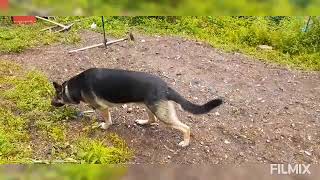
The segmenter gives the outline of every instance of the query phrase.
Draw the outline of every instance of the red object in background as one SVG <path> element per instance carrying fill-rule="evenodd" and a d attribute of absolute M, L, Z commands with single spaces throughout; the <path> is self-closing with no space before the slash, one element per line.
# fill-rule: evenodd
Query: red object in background
<path fill-rule="evenodd" d="M 12 19 L 13 17 L 13 22 L 16 24 L 32 24 L 36 22 L 36 17 L 34 16 L 13 16 Z"/>
<path fill-rule="evenodd" d="M 9 6 L 9 1 L 7 0 L 0 0 L 0 10 L 7 10 Z"/>

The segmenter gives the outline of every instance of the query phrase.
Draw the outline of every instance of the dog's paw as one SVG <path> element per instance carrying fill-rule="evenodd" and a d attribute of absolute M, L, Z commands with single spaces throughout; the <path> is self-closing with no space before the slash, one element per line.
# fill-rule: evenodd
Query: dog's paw
<path fill-rule="evenodd" d="M 189 142 L 185 141 L 181 141 L 178 145 L 181 147 L 187 147 L 189 144 Z"/>
<path fill-rule="evenodd" d="M 99 124 L 99 127 L 104 130 L 108 129 L 110 125 L 111 124 L 108 124 L 104 122 L 103 122 Z"/>

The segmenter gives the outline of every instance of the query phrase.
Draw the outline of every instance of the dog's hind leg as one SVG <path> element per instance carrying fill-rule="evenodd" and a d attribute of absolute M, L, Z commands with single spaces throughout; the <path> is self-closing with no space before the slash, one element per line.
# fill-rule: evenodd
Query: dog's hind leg
<path fill-rule="evenodd" d="M 98 111 L 101 113 L 101 114 L 105 122 L 100 123 L 100 125 L 99 126 L 103 129 L 108 129 L 109 126 L 112 125 L 111 112 L 110 114 L 109 108 L 105 108 Z"/>
<path fill-rule="evenodd" d="M 139 119 L 135 120 L 135 124 L 136 123 L 140 125 L 149 125 L 156 122 L 157 118 L 156 117 L 151 111 L 149 108 L 146 108 L 147 113 L 148 115 L 148 119 Z"/>
<path fill-rule="evenodd" d="M 190 128 L 185 124 L 180 121 L 177 116 L 173 103 L 166 100 L 162 100 L 153 105 L 151 105 L 150 109 L 152 110 L 158 119 L 168 125 L 168 126 L 181 131 L 183 134 L 183 142 L 182 140 L 179 144 L 179 146 L 184 147 L 188 146 L 190 142 Z"/>

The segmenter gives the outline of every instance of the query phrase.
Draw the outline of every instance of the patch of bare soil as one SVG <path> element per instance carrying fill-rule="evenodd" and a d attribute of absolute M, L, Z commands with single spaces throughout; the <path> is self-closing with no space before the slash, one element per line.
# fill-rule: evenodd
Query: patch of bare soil
<path fill-rule="evenodd" d="M 126 140 L 129 145 L 136 153 L 132 163 L 154 164 L 165 163 L 204 164 L 233 164 L 256 163 L 319 163 L 320 151 L 320 72 L 303 72 L 290 70 L 258 61 L 237 53 L 224 53 L 204 43 L 187 40 L 175 37 L 143 36 L 136 36 L 136 43 L 123 42 L 104 48 L 96 48 L 76 53 L 68 54 L 69 50 L 102 42 L 102 34 L 85 31 L 81 33 L 82 41 L 79 45 L 69 45 L 59 44 L 32 49 L 19 54 L 0 54 L 0 59 L 6 59 L 18 62 L 29 68 L 36 68 L 46 73 L 50 79 L 61 82 L 90 67 L 98 67 L 117 68 L 149 72 L 161 77 L 184 96 L 193 102 L 201 104 L 218 96 L 224 97 L 226 103 L 206 115 L 195 116 L 176 108 L 179 118 L 190 127 L 194 136 L 189 147 L 181 148 L 176 145 L 183 139 L 180 132 L 166 127 L 162 123 L 154 127 L 143 127 L 135 125 L 134 120 L 148 117 L 141 106 L 130 106 L 133 110 L 128 112 L 128 108 L 118 108 L 112 110 L 112 117 L 115 124 L 107 131 L 116 132 Z M 84 119 L 77 121 L 73 121 L 68 125 L 75 129 L 74 133 L 78 133 L 86 123 Z M 105 132 L 97 129 L 92 135 L 104 137 Z"/>

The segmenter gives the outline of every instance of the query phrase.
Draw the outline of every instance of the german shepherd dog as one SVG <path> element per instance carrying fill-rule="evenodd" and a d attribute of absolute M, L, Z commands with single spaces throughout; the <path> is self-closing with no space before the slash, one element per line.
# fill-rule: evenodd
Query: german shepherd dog
<path fill-rule="evenodd" d="M 148 120 L 136 120 L 136 124 L 144 125 L 153 123 L 158 119 L 166 124 L 170 127 L 180 130 L 183 134 L 184 139 L 178 145 L 183 147 L 188 146 L 190 141 L 190 128 L 178 119 L 174 106 L 173 101 L 179 104 L 185 110 L 194 114 L 205 114 L 223 103 L 222 99 L 218 98 L 210 101 L 203 105 L 197 105 L 192 103 L 184 98 L 180 94 L 170 87 L 163 80 L 156 76 L 142 72 L 130 71 L 117 69 L 95 68 L 90 68 L 66 81 L 61 85 L 56 82 L 52 82 L 56 92 L 56 94 L 53 98 L 51 104 L 56 107 L 60 107 L 66 104 L 79 104 L 80 102 L 84 102 L 100 113 L 103 117 L 105 122 L 100 124 L 101 128 L 106 129 L 112 124 L 109 108 L 126 103 L 134 103 L 145 104 L 148 115 Z"/>

